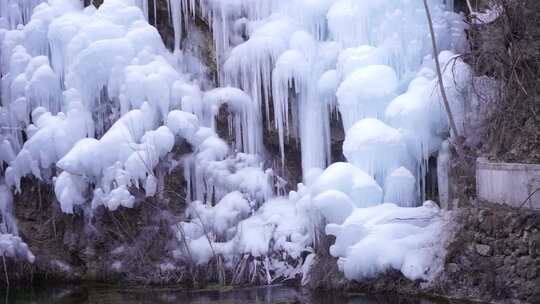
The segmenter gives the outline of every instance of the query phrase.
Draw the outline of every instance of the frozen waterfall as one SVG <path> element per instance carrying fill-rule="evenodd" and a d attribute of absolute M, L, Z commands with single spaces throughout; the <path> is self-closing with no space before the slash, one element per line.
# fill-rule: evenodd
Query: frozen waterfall
<path fill-rule="evenodd" d="M 319 228 L 338 238 L 330 250 L 349 279 L 370 277 L 389 268 L 401 270 L 406 277 L 428 279 L 435 268 L 445 216 L 432 202 L 421 203 L 429 156 L 436 155 L 444 140 L 449 137 L 448 124 L 439 94 L 426 15 L 422 0 L 167 0 L 168 17 L 174 32 L 174 50 L 168 50 L 148 16 L 158 16 L 155 0 L 106 0 L 97 8 L 77 0 L 2 0 L 0 7 L 0 57 L 1 93 L 0 122 L 0 186 L 10 191 L 21 191 L 21 179 L 32 177 L 51 184 L 62 211 L 73 215 L 78 208 L 90 216 L 95 208 L 134 208 L 142 197 L 159 197 L 163 189 L 163 178 L 173 167 L 181 166 L 188 184 L 186 220 L 171 227 L 197 264 L 207 263 L 218 254 L 231 265 L 247 254 L 263 266 L 267 283 L 299 273 L 304 251 L 313 252 Z M 465 50 L 464 23 L 450 0 L 429 0 L 442 65 L 452 65 L 442 73 L 451 106 L 459 118 L 465 92 L 470 68 L 455 54 Z M 202 60 L 190 60 L 186 47 L 189 25 L 196 17 L 210 25 L 215 53 L 217 84 L 196 75 Z M 282 171 L 289 161 L 285 147 L 300 144 L 302 183 L 284 197 Z M 332 121 L 338 120 L 345 134 L 342 150 L 347 162 L 332 163 Z M 274 131 L 277 135 L 280 162 L 271 167 L 264 137 Z M 231 139 L 219 138 L 217 120 L 226 105 Z M 175 146 L 187 145 L 192 150 L 179 160 L 171 158 Z M 187 255 L 181 247 L 170 253 L 177 258 Z M 4 222 L 9 218 L 1 208 Z"/>

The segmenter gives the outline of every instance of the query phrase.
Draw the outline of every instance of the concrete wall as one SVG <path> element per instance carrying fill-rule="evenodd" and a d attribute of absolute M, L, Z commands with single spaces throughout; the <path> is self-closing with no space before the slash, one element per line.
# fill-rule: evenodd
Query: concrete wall
<path fill-rule="evenodd" d="M 532 164 L 502 163 L 490 162 L 484 158 L 477 159 L 476 173 L 477 193 L 479 199 L 488 202 L 506 204 L 511 206 L 518 207 L 536 190 L 540 187 L 540 165 Z M 540 191 L 537 191 L 524 206 L 530 208 L 540 210 Z"/>

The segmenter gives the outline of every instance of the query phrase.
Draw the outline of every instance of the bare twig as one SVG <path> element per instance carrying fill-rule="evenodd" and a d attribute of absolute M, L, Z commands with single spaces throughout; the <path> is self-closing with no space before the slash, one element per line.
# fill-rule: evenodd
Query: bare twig
<path fill-rule="evenodd" d="M 540 188 L 537 189 L 530 194 L 520 205 L 518 209 L 521 209 L 526 203 L 527 202 L 529 201 L 530 203 L 530 200 L 534 194 L 535 194 L 540 191 Z"/>
<path fill-rule="evenodd" d="M 471 15 L 474 15 L 475 13 L 470 2 L 470 0 L 466 0 L 466 3 L 469 10 L 469 14 Z"/>
<path fill-rule="evenodd" d="M 8 274 L 7 267 L 5 259 L 5 255 L 3 253 L 2 256 L 3 264 L 4 268 L 4 272 L 6 281 L 6 285 L 9 290 L 10 284 L 9 278 Z"/>
<path fill-rule="evenodd" d="M 431 37 L 433 52 L 433 56 L 435 61 L 439 87 L 441 95 L 445 109 L 450 125 L 452 131 L 455 137 L 459 139 L 459 134 L 454 120 L 446 93 L 444 85 L 440 63 L 438 59 L 438 51 L 435 34 L 433 26 L 432 19 L 427 0 L 423 0 L 424 5 L 428 22 Z M 460 145 L 459 142 L 458 140 L 458 145 Z"/>

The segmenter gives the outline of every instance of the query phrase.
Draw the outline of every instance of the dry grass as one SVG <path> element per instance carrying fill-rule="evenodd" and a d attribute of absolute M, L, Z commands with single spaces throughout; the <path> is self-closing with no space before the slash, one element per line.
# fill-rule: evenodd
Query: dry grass
<path fill-rule="evenodd" d="M 491 0 L 494 5 L 502 7 L 502 14 L 495 22 L 485 25 L 472 25 L 469 34 L 469 39 L 471 46 L 471 52 L 467 58 L 477 75 L 487 75 L 500 81 L 500 85 L 498 95 L 500 99 L 490 118 L 488 126 L 488 137 L 485 152 L 489 153 L 493 158 L 505 161 L 536 163 L 540 162 L 540 12 L 540 0 Z"/>

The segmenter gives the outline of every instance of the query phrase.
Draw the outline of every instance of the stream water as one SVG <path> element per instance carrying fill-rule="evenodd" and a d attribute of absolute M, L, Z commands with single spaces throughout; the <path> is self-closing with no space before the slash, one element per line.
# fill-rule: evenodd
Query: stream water
<path fill-rule="evenodd" d="M 36 288 L 23 288 L 7 290 L 0 290 L 1 303 L 35 303 L 46 304 L 50 303 L 71 304 L 103 303 L 112 304 L 140 304 L 153 303 L 160 304 L 171 303 L 180 304 L 211 303 L 215 304 L 238 303 L 294 303 L 317 304 L 399 304 L 434 304 L 453 303 L 443 300 L 434 300 L 410 298 L 386 295 L 367 295 L 349 294 L 338 292 L 324 292 L 310 293 L 284 286 L 276 286 L 194 291 L 188 291 L 171 288 L 149 288 L 133 286 L 127 287 L 104 285 L 79 285 L 75 286 L 47 286 Z"/>

